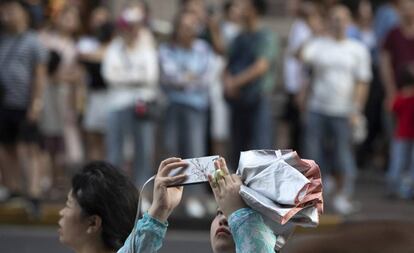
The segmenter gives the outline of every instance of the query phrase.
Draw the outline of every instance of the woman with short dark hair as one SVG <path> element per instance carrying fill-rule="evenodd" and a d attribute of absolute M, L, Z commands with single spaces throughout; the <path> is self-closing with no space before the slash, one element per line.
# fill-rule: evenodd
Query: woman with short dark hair
<path fill-rule="evenodd" d="M 137 223 L 134 229 L 134 222 L 136 215 L 138 199 L 138 193 L 131 181 L 116 168 L 105 162 L 93 162 L 87 165 L 72 178 L 72 185 L 65 207 L 60 211 L 59 230 L 59 238 L 62 243 L 69 246 L 77 253 L 112 252 L 154 252 L 160 249 L 167 229 L 167 219 L 171 213 L 181 200 L 182 192 L 182 187 L 166 187 L 170 185 L 177 185 L 186 179 L 185 174 L 173 177 L 168 177 L 169 172 L 174 169 L 185 166 L 187 164 L 179 158 L 170 158 L 161 162 L 154 184 L 154 194 L 152 206 Z"/>

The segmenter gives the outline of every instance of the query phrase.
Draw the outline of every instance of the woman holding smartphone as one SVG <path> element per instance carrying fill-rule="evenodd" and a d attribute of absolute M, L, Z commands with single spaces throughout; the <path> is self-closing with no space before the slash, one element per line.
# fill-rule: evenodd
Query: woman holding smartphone
<path fill-rule="evenodd" d="M 93 162 L 87 165 L 72 178 L 72 188 L 69 192 L 66 206 L 60 211 L 59 230 L 59 241 L 68 246 L 78 253 L 98 253 L 155 252 L 160 249 L 168 226 L 167 220 L 171 213 L 180 202 L 182 194 L 182 187 L 166 187 L 170 185 L 176 185 L 182 183 L 186 178 L 185 174 L 172 177 L 167 177 L 168 173 L 172 170 L 187 165 L 179 158 L 170 158 L 161 162 L 154 184 L 154 198 L 150 208 L 137 223 L 134 229 L 138 200 L 137 190 L 125 175 L 121 174 L 120 170 L 105 162 Z"/>

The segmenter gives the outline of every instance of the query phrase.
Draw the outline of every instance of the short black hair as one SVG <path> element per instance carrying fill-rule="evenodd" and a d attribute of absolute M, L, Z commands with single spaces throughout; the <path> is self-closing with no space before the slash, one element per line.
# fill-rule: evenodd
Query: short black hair
<path fill-rule="evenodd" d="M 0 4 L 4 4 L 17 3 L 22 5 L 22 1 L 18 0 L 0 0 Z"/>
<path fill-rule="evenodd" d="M 259 15 L 265 15 L 267 11 L 268 5 L 266 0 L 250 0 L 251 3 L 254 8 Z"/>
<path fill-rule="evenodd" d="M 18 0 L 0 0 L 0 5 L 2 6 L 12 4 L 16 4 L 23 8 L 24 11 L 27 12 L 27 8 L 26 10 L 24 3 L 22 1 Z"/>
<path fill-rule="evenodd" d="M 223 6 L 223 10 L 226 15 L 228 15 L 228 14 L 234 3 L 232 0 L 228 0 L 224 2 Z"/>
<path fill-rule="evenodd" d="M 80 171 L 76 173 L 72 179 L 72 195 L 78 202 L 82 210 L 82 215 L 86 216 L 97 215 L 102 219 L 102 239 L 106 247 L 111 250 L 117 250 L 121 248 L 134 226 L 138 202 L 138 192 L 132 182 L 117 168 L 106 162 L 96 161 L 85 165 Z"/>

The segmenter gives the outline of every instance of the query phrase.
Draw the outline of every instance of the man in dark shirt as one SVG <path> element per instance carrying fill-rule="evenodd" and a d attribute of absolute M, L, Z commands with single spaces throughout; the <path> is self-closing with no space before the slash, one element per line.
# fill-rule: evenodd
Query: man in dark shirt
<path fill-rule="evenodd" d="M 265 149 L 272 148 L 273 141 L 271 112 L 269 96 L 275 83 L 275 62 L 277 50 L 275 34 L 262 25 L 261 18 L 266 9 L 266 1 L 262 0 L 244 0 L 239 2 L 242 9 L 244 25 L 243 30 L 235 39 L 230 46 L 228 58 L 228 65 L 224 74 L 224 90 L 225 96 L 230 106 L 232 116 L 231 121 L 232 134 L 231 138 L 232 146 L 232 162 L 234 166 L 237 164 L 239 151 L 250 149 Z"/>

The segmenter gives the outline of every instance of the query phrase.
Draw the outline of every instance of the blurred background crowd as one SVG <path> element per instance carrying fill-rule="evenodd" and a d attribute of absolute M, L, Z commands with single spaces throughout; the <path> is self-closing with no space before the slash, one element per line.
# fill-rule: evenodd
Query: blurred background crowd
<path fill-rule="evenodd" d="M 0 7 L 0 201 L 7 202 L 19 198 L 25 201 L 30 211 L 36 214 L 42 201 L 60 201 L 66 198 L 70 178 L 80 165 L 90 160 L 106 160 L 125 170 L 139 188 L 152 175 L 159 161 L 168 156 L 187 158 L 217 154 L 226 157 L 236 170 L 240 150 L 294 148 L 302 157 L 316 160 L 323 171 L 325 191 L 337 213 L 347 214 L 357 211 L 358 205 L 352 201 L 358 170 L 367 168 L 379 171 L 386 179 L 384 194 L 392 198 L 412 199 L 414 195 L 414 0 L 377 1 L 295 0 L 283 1 L 245 0 L 214 1 L 194 0 L 176 0 L 174 19 L 165 21 L 153 15 L 152 5 L 144 1 L 23 0 L 19 1 L 2 0 Z M 208 196 L 207 188 L 195 187 L 186 200 L 186 211 L 193 217 L 201 218 L 211 209 L 202 196 Z M 280 34 L 269 21 L 268 6 L 276 6 L 292 20 L 288 33 Z M 144 194 L 144 205 L 150 198 Z"/>

